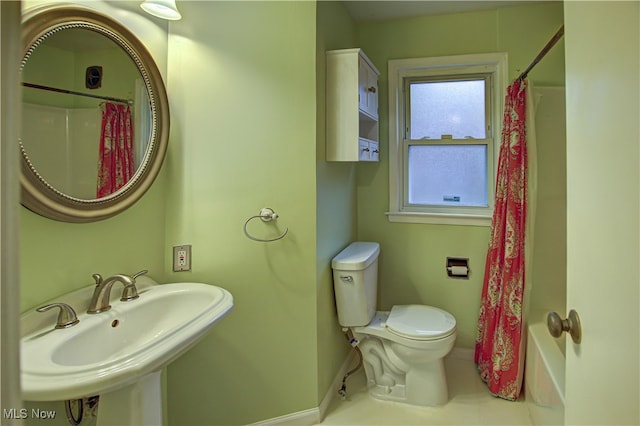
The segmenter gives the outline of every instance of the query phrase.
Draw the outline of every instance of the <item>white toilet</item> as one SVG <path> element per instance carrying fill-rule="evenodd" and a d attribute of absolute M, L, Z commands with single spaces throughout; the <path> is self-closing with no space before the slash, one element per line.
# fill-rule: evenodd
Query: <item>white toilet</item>
<path fill-rule="evenodd" d="M 376 311 L 379 244 L 372 242 L 353 242 L 332 259 L 333 276 L 337 311 L 340 325 L 351 330 L 362 354 L 370 394 L 377 398 L 424 406 L 442 405 L 449 400 L 443 358 L 452 350 L 456 337 L 456 322 L 454 317 L 446 311 L 434 307 L 422 305 L 395 305 L 390 312 Z"/>

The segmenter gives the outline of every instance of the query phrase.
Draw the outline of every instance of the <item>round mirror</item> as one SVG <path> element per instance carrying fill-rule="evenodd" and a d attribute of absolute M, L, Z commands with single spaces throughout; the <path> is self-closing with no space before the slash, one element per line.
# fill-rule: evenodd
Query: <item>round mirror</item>
<path fill-rule="evenodd" d="M 108 218 L 128 208 L 146 192 L 159 172 L 167 148 L 169 129 L 169 114 L 167 96 L 161 75 L 151 55 L 139 40 L 128 29 L 106 16 L 84 8 L 56 7 L 28 16 L 23 25 L 22 94 L 22 128 L 20 142 L 22 157 L 22 204 L 34 212 L 55 220 L 70 222 L 88 222 Z"/>

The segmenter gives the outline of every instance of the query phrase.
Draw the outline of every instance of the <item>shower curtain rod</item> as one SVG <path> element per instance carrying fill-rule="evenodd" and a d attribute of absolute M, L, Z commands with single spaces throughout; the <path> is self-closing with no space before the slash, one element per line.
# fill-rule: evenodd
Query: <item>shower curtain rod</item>
<path fill-rule="evenodd" d="M 59 93 L 70 94 L 99 99 L 111 101 L 131 105 L 134 101 L 129 100 L 111 97 L 95 95 L 74 91 L 46 86 L 23 82 L 22 84 L 23 86 L 37 89 L 51 91 Z"/>
<path fill-rule="evenodd" d="M 560 27 L 560 28 L 553 37 L 544 47 L 541 51 L 527 68 L 520 75 L 516 80 L 521 81 L 525 79 L 530 71 L 534 68 L 537 64 L 551 49 L 564 34 L 564 25 Z"/>

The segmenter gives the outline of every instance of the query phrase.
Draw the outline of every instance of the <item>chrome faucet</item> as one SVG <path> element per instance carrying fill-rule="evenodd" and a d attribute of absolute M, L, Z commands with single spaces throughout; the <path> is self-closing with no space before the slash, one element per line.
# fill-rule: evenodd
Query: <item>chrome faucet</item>
<path fill-rule="evenodd" d="M 87 311 L 88 314 L 95 314 L 109 310 L 111 308 L 110 301 L 110 295 L 113 285 L 118 282 L 122 283 L 124 287 L 120 301 L 129 301 L 139 298 L 135 284 L 135 280 L 138 276 L 146 274 L 148 270 L 143 270 L 132 276 L 121 274 L 117 274 L 103 280 L 99 274 L 93 274 L 93 277 L 96 282 L 96 286 Z"/>

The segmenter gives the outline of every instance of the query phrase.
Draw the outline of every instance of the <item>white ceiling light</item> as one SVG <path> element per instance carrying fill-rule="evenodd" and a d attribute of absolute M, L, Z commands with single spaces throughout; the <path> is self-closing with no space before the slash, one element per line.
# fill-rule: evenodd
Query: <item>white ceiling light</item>
<path fill-rule="evenodd" d="M 176 6 L 175 0 L 144 0 L 140 6 L 143 10 L 152 15 L 158 17 L 169 20 L 177 20 L 181 19 L 181 15 Z"/>

